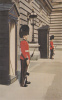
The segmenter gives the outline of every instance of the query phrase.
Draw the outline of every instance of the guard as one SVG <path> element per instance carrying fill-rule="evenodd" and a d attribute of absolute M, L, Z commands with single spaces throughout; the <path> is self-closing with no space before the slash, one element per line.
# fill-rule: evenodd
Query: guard
<path fill-rule="evenodd" d="M 50 59 L 55 59 L 53 58 L 54 52 L 54 48 L 53 43 L 54 35 L 51 35 L 50 38 Z"/>
<path fill-rule="evenodd" d="M 29 73 L 27 71 L 29 65 L 30 59 L 29 46 L 27 40 L 29 33 L 29 29 L 28 25 L 22 25 L 20 29 L 20 37 L 24 39 L 20 42 L 21 53 L 20 57 L 21 63 L 21 71 L 20 84 L 22 87 L 26 87 L 28 85 L 26 84 L 30 84 L 31 83 L 27 81 L 27 75 L 29 75 Z"/>

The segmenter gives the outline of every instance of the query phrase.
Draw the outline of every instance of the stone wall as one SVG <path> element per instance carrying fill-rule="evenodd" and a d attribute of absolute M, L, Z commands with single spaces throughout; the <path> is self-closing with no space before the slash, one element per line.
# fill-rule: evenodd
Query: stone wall
<path fill-rule="evenodd" d="M 50 36 L 53 35 L 55 36 L 54 41 L 54 45 L 56 49 L 62 49 L 62 0 L 60 4 L 59 5 L 58 1 L 55 0 L 52 0 L 57 4 L 54 5 L 54 2 L 53 4 L 54 6 L 53 7 L 52 12 L 50 16 L 51 18 L 50 31 Z M 59 0 L 59 1 L 59 2 L 61 1 Z"/>
<path fill-rule="evenodd" d="M 49 13 L 43 5 L 42 6 L 42 1 L 41 3 L 36 0 L 31 0 L 29 4 L 26 0 L 22 1 L 24 0 L 20 0 L 19 4 L 20 10 L 20 25 L 25 24 L 27 24 L 31 27 L 29 24 L 28 19 L 27 20 L 28 14 L 32 13 L 31 12 L 33 8 L 35 12 L 36 12 L 37 16 L 36 24 L 34 28 L 34 37 L 36 42 L 38 42 L 38 30 L 37 29 L 43 25 L 49 25 L 50 21 L 50 16 L 49 15 L 50 11 Z M 32 34 L 32 33 L 31 32 L 31 34 Z M 29 40 L 30 40 L 30 39 L 29 38 Z"/>
<path fill-rule="evenodd" d="M 34 40 L 36 43 L 33 48 L 33 44 L 35 43 L 31 44 L 30 45 L 30 52 L 34 52 L 33 51 L 35 47 L 38 48 L 36 50 L 34 55 L 37 55 L 35 54 L 39 55 L 39 51 L 38 47 L 39 49 L 38 40 L 38 28 L 39 28 L 43 25 L 50 25 L 50 20 L 51 6 L 49 2 L 45 0 L 46 1 L 40 0 L 19 0 L 19 7 L 20 15 L 19 19 L 20 17 L 19 23 L 20 25 L 19 25 L 21 28 L 21 25 L 26 24 L 29 25 L 30 30 L 29 37 L 28 41 L 31 42 L 32 40 L 32 33 L 33 29 L 30 23 L 29 15 L 32 11 L 33 8 L 35 10 L 33 11 L 37 14 L 36 25 L 34 27 Z M 20 44 L 20 42 L 21 40 L 19 36 L 18 49 Z M 19 55 L 20 50 L 19 48 L 18 52 Z M 37 45 L 37 47 L 35 46 Z"/>

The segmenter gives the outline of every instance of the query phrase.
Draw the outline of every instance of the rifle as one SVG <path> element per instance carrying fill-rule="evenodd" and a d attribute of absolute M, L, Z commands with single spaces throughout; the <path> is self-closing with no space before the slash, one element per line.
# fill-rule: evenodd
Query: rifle
<path fill-rule="evenodd" d="M 34 50 L 30 57 L 31 59 L 33 57 L 35 50 L 34 48 Z"/>

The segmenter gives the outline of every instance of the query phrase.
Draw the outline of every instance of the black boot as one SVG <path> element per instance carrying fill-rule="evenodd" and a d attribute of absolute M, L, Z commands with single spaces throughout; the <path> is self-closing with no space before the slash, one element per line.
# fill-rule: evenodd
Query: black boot
<path fill-rule="evenodd" d="M 30 81 L 26 81 L 26 84 L 31 84 L 31 82 Z"/>

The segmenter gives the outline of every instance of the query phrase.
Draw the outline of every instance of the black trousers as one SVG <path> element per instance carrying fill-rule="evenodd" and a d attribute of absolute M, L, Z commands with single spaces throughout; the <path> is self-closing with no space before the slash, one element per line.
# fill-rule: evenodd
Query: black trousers
<path fill-rule="evenodd" d="M 53 53 L 53 49 L 50 49 L 50 59 L 52 59 Z"/>
<path fill-rule="evenodd" d="M 21 60 L 21 71 L 20 82 L 21 86 L 24 86 L 25 84 L 25 77 L 27 82 L 26 71 L 27 73 L 27 67 L 26 60 Z"/>

